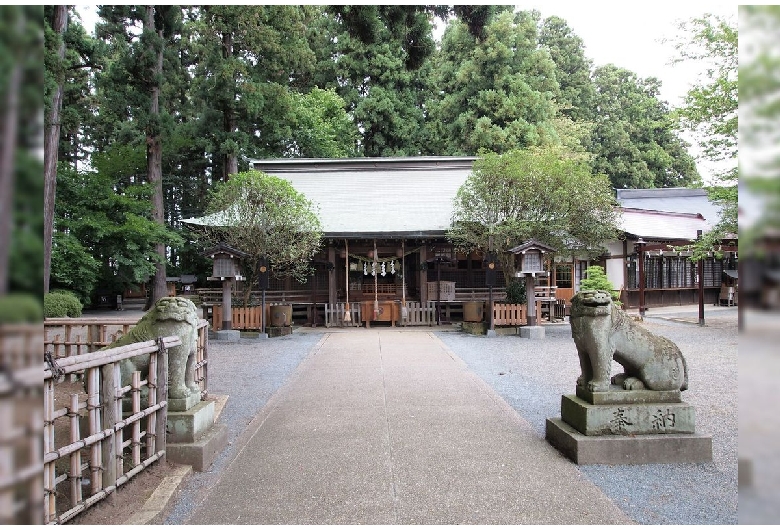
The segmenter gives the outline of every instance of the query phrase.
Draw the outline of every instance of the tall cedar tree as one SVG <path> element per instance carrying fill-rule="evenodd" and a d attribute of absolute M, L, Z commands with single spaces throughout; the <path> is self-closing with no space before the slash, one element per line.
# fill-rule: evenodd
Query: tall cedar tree
<path fill-rule="evenodd" d="M 181 28 L 181 8 L 177 6 L 102 6 L 98 13 L 107 22 L 102 29 L 103 35 L 112 35 L 115 42 L 124 42 L 130 52 L 120 58 L 122 68 L 116 69 L 115 74 L 124 75 L 127 86 L 134 92 L 135 101 L 122 101 L 117 104 L 127 106 L 125 110 L 132 118 L 138 117 L 138 127 L 144 131 L 146 146 L 146 178 L 153 188 L 151 218 L 161 226 L 165 227 L 162 174 L 162 139 L 163 119 L 160 103 L 160 94 L 163 83 L 163 62 L 166 45 Z M 165 241 L 156 241 L 155 245 L 156 255 L 156 267 L 147 304 L 148 308 L 167 294 L 166 273 L 167 255 Z M 136 37 L 132 34 L 139 23 L 143 28 L 140 35 Z"/>
<path fill-rule="evenodd" d="M 441 49 L 436 57 L 432 76 L 434 91 L 428 106 L 430 112 L 427 135 L 427 144 L 431 154 L 464 155 L 475 155 L 482 149 L 500 153 L 519 148 L 541 144 L 556 134 L 550 122 L 556 115 L 555 99 L 559 93 L 554 64 L 548 51 L 539 47 L 537 24 L 540 16 L 537 12 L 518 12 L 505 11 L 495 16 L 484 28 L 484 38 L 475 38 L 463 22 L 455 21 L 450 23 L 444 34 Z"/>

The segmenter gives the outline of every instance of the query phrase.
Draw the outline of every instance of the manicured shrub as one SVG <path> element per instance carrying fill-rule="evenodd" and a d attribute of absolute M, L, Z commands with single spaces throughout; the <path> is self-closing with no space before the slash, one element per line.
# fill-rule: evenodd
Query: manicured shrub
<path fill-rule="evenodd" d="M 19 293 L 15 293 L 0 297 L 0 324 L 34 323 L 43 321 L 43 309 L 39 298 L 29 294 Z"/>
<path fill-rule="evenodd" d="M 47 318 L 70 317 L 74 318 L 81 317 L 83 306 L 76 295 L 67 291 L 55 291 L 44 295 L 44 316 Z"/>
<path fill-rule="evenodd" d="M 617 306 L 622 305 L 619 299 L 619 292 L 614 287 L 607 277 L 603 267 L 594 265 L 587 268 L 586 273 L 586 277 L 580 281 L 580 290 L 604 290 L 610 292 L 613 301 Z"/>

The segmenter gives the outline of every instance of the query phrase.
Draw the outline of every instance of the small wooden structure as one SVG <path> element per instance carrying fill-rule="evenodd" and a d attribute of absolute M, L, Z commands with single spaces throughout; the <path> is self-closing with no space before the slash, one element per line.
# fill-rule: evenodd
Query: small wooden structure
<path fill-rule="evenodd" d="M 537 316 L 535 296 L 535 278 L 548 275 L 544 265 L 546 254 L 555 252 L 555 249 L 534 239 L 531 239 L 509 250 L 509 252 L 515 255 L 515 265 L 517 272 L 514 274 L 518 277 L 525 277 L 526 291 L 528 309 L 527 322 L 529 326 L 533 326 L 537 325 Z"/>
<path fill-rule="evenodd" d="M 237 281 L 244 280 L 239 268 L 239 260 L 248 254 L 221 243 L 206 252 L 202 255 L 209 257 L 213 260 L 213 267 L 212 276 L 207 280 L 218 280 L 222 281 L 222 304 L 223 308 L 222 321 L 222 330 L 228 330 L 232 329 L 232 281 Z"/>

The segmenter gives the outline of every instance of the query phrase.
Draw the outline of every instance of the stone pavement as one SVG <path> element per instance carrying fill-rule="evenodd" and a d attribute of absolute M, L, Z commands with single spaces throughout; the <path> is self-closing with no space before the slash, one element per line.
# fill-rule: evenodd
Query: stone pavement
<path fill-rule="evenodd" d="M 234 443 L 240 448 L 214 485 L 203 492 L 186 523 L 198 524 L 627 524 L 631 521 L 569 461 L 536 435 L 533 428 L 441 342 L 433 333 L 382 329 L 325 333 L 315 348 Z"/>

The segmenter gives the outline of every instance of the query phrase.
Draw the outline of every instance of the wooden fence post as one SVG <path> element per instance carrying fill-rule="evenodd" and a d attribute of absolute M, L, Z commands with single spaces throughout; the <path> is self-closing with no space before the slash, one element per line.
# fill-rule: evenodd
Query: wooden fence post
<path fill-rule="evenodd" d="M 165 407 L 161 408 L 155 418 L 156 424 L 156 447 L 157 451 L 166 450 L 167 406 L 168 376 L 168 353 L 163 341 L 162 336 L 158 340 L 159 347 L 157 355 L 156 378 L 157 382 L 156 395 L 157 404 L 166 403 Z M 159 460 L 165 463 L 167 451 Z"/>
<path fill-rule="evenodd" d="M 100 401 L 103 405 L 102 425 L 101 430 L 111 429 L 112 433 L 102 442 L 103 487 L 115 486 L 117 477 L 117 450 L 113 428 L 116 422 L 121 420 L 121 407 L 117 418 L 117 394 L 118 390 L 115 375 L 115 367 L 118 367 L 119 363 L 109 363 L 101 367 L 101 374 L 102 380 Z"/>

